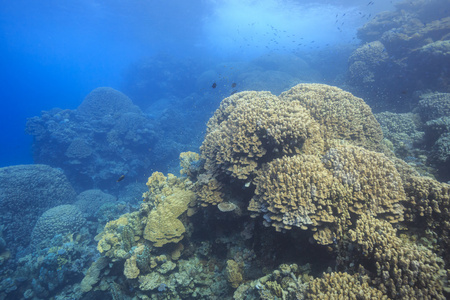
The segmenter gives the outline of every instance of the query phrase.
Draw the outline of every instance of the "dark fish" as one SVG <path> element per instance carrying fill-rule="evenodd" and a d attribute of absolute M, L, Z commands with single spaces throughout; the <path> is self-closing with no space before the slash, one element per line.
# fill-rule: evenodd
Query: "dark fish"
<path fill-rule="evenodd" d="M 121 175 L 117 180 L 117 182 L 118 182 L 122 181 L 125 177 L 125 175 Z"/>
<path fill-rule="evenodd" d="M 237 84 L 236 83 L 232 83 L 231 87 L 233 88 L 236 87 Z"/>
<path fill-rule="evenodd" d="M 215 87 L 216 89 L 217 84 L 214 82 L 212 85 L 213 90 Z"/>
<path fill-rule="evenodd" d="M 230 95 L 232 95 L 236 93 L 237 91 L 238 90 L 233 90 Z"/>

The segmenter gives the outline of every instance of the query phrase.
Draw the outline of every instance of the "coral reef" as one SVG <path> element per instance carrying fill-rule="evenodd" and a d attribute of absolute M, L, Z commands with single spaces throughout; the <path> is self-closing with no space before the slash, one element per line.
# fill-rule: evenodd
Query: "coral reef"
<path fill-rule="evenodd" d="M 418 115 L 411 113 L 404 113 L 402 114 L 390 112 L 381 112 L 383 113 L 374 114 L 382 129 L 384 138 L 388 140 L 392 143 L 392 149 L 397 157 L 404 159 L 411 157 L 418 157 L 424 154 L 418 150 L 416 145 L 420 143 L 424 137 L 424 133 L 421 129 L 422 124 Z"/>
<path fill-rule="evenodd" d="M 0 215 L 0 224 L 8 225 L 3 232 L 3 237 L 11 249 L 13 249 L 20 245 L 25 246 L 29 243 L 32 230 L 37 220 L 43 212 L 55 206 L 67 203 L 72 203 L 76 195 L 74 190 L 64 174 L 61 170 L 45 165 L 37 165 L 20 165 L 0 168 L 0 209 L 2 213 Z"/>
<path fill-rule="evenodd" d="M 83 217 L 81 212 L 75 205 L 60 205 L 45 211 L 38 219 L 31 235 L 31 243 L 34 247 L 38 247 L 39 245 L 43 245 L 47 246 L 48 240 L 52 238 L 57 234 L 64 235 L 77 232 L 84 225 L 86 221 Z"/>
<path fill-rule="evenodd" d="M 440 250 L 444 257 L 446 262 L 450 262 L 450 256 L 447 250 L 450 245 L 450 224 L 448 220 L 450 219 L 450 185 L 448 184 L 439 182 L 428 177 L 410 176 L 405 181 L 405 191 L 409 199 L 407 209 L 405 215 L 408 221 L 415 224 L 420 228 L 429 230 L 439 237 L 438 242 Z"/>
<path fill-rule="evenodd" d="M 103 87 L 94 90 L 88 95 L 76 110 L 67 110 L 55 109 L 42 112 L 41 117 L 34 117 L 27 120 L 26 132 L 34 137 L 34 162 L 39 163 L 45 163 L 55 167 L 62 168 L 76 188 L 82 190 L 93 188 L 111 188 L 111 183 L 124 173 L 129 181 L 142 180 L 141 175 L 154 163 L 150 155 L 146 155 L 157 139 L 153 123 L 126 95 L 111 88 Z"/>
<path fill-rule="evenodd" d="M 263 167 L 255 181 L 256 186 L 255 195 L 250 202 L 248 210 L 264 214 L 265 224 L 270 224 L 278 229 L 290 229 L 294 226 L 299 227 L 305 230 L 311 227 L 315 232 L 314 237 L 320 244 L 332 244 L 335 239 L 341 235 L 350 219 L 350 213 L 360 214 L 365 212 L 385 218 L 392 222 L 402 221 L 402 208 L 400 201 L 406 200 L 401 178 L 394 165 L 382 154 L 369 151 L 359 147 L 347 145 L 331 149 L 323 156 L 322 160 L 314 156 L 304 155 L 298 155 L 274 160 Z"/>
<path fill-rule="evenodd" d="M 95 255 L 94 249 L 91 242 L 92 238 L 84 229 L 78 233 L 65 235 L 57 234 L 51 238 L 47 239 L 46 247 L 18 258 L 14 270 L 10 269 L 0 275 L 0 298 L 5 299 L 50 299 L 56 297 L 68 299 L 78 298 L 81 293 L 77 293 L 77 288 L 84 273 Z"/>
<path fill-rule="evenodd" d="M 355 229 L 349 230 L 349 240 L 340 258 L 345 262 L 345 266 L 359 266 L 359 273 L 367 273 L 371 279 L 370 283 L 391 299 L 444 299 L 442 280 L 447 276 L 443 261 L 434 253 L 428 249 L 421 248 L 415 244 L 407 242 L 396 236 L 396 230 L 388 222 L 376 219 L 372 216 L 362 215 L 357 222 Z"/>
<path fill-rule="evenodd" d="M 449 137 L 450 131 L 450 93 L 440 93 L 436 92 L 432 93 L 431 92 L 420 95 L 420 100 L 416 110 L 421 117 L 425 133 L 424 140 L 421 146 L 428 152 L 427 162 L 432 165 L 437 169 L 436 177 L 443 181 L 450 181 L 450 141 Z"/>
<path fill-rule="evenodd" d="M 105 193 L 98 189 L 90 189 L 92 190 L 87 190 L 77 195 L 76 200 L 73 204 L 74 206 L 78 207 L 83 214 L 87 218 L 94 218 L 100 209 L 101 206 L 110 203 L 115 203 L 117 199 L 113 195 Z"/>
<path fill-rule="evenodd" d="M 448 57 L 449 53 L 448 39 L 450 32 L 450 19 L 442 8 L 448 5 L 447 0 L 433 0 L 429 1 L 415 0 L 396 3 L 396 10 L 392 12 L 384 12 L 380 13 L 358 30 L 357 36 L 364 43 L 352 55 L 349 60 L 349 83 L 355 88 L 354 92 L 361 96 L 375 109 L 388 109 L 400 112 L 413 108 L 417 103 L 417 99 L 411 96 L 416 91 L 427 89 L 444 92 L 448 92 L 450 88 L 450 78 Z"/>
<path fill-rule="evenodd" d="M 6 299 L 37 298 L 91 299 L 109 297 L 116 299 L 397 299 L 444 299 L 450 295 L 449 276 L 450 186 L 419 174 L 420 169 L 408 158 L 410 154 L 418 157 L 424 153 L 415 150 L 417 138 L 427 135 L 427 126 L 440 134 L 435 143 L 446 138 L 445 116 L 439 115 L 439 101 L 424 106 L 422 114 L 434 119 L 426 120 L 419 114 L 378 114 L 382 128 L 364 101 L 338 88 L 319 84 L 300 84 L 276 97 L 268 92 L 239 92 L 225 99 L 209 122 L 201 153 L 185 152 L 180 154 L 180 176 L 155 172 L 148 177 L 144 194 L 138 184 L 124 187 L 118 199 L 100 190 L 87 190 L 79 194 L 74 205 L 55 205 L 41 216 L 33 232 L 33 239 L 43 244 L 33 252 L 24 253 L 17 262 L 18 268 L 12 272 L 10 259 L 5 259 L 0 277 L 0 296 Z M 96 155 L 75 139 L 70 154 L 83 160 Z M 8 250 L 9 241 L 0 236 L 0 253 Z M 390 152 L 388 146 L 409 159 L 404 161 Z M 91 109 L 88 101 L 82 112 L 88 115 Z M 383 140 L 382 127 L 392 142 Z M 124 102 L 123 114 L 127 114 L 129 102 Z M 97 229 L 106 223 L 103 230 L 92 238 Z M 411 144 L 401 152 L 401 142 Z M 139 207 L 136 195 L 143 195 Z M 113 107 L 115 97 L 107 96 Z"/>
<path fill-rule="evenodd" d="M 313 153 L 321 150 L 323 146 L 322 138 L 317 124 L 297 100 L 289 103 L 281 101 L 275 96 L 268 92 L 241 92 L 223 100 L 220 106 L 208 123 L 207 134 L 201 147 L 202 157 L 206 160 L 205 167 L 208 171 L 214 174 L 228 174 L 235 178 L 243 180 L 254 177 L 256 171 L 262 162 L 271 157 L 303 152 L 308 153 Z"/>
<path fill-rule="evenodd" d="M 352 144 L 376 151 L 382 150 L 380 144 L 383 137 L 381 129 L 379 124 L 372 113 L 371 108 L 360 98 L 354 96 L 350 93 L 339 88 L 323 84 L 299 84 L 280 95 L 280 99 L 284 101 L 289 101 L 291 105 L 293 101 L 299 101 L 301 105 L 305 107 L 313 118 L 322 126 L 321 130 L 325 144 L 330 148 L 331 141 L 336 139 L 340 140 L 344 140 Z"/>
<path fill-rule="evenodd" d="M 322 278 L 316 278 L 310 281 L 305 295 L 307 299 L 317 300 L 322 299 L 369 299 L 376 300 L 380 299 L 385 300 L 389 299 L 388 296 L 384 295 L 381 291 L 373 287 L 369 286 L 369 279 L 367 276 L 353 275 L 341 272 L 325 273 Z"/>

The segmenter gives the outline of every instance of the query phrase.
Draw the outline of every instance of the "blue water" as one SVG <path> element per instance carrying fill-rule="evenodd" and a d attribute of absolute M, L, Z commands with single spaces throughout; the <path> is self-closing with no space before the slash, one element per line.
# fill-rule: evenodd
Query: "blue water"
<path fill-rule="evenodd" d="M 231 63 L 245 62 L 269 54 L 296 54 L 310 62 L 316 60 L 317 68 L 324 67 L 313 55 L 319 51 L 327 62 L 340 52 L 341 47 L 357 44 L 355 37 L 356 29 L 367 21 L 368 15 L 392 8 L 392 1 L 377 1 L 372 5 L 358 1 L 296 1 L 172 1 L 161 3 L 150 1 L 47 1 L 40 3 L 33 1 L 11 1 L 1 0 L 0 5 L 0 63 L 3 69 L 0 76 L 2 106 L 0 118 L 1 131 L 0 140 L 5 146 L 0 148 L 0 166 L 33 162 L 30 147 L 32 139 L 23 133 L 26 119 L 54 107 L 75 109 L 90 91 L 99 86 L 107 86 L 126 92 L 127 70 L 134 64 L 157 55 L 164 55 L 179 61 L 192 61 L 196 68 L 192 77 L 198 77 L 201 72 L 222 65 L 217 71 L 216 80 L 227 70 L 225 66 Z M 201 93 L 210 86 L 211 82 L 204 83 L 190 82 L 188 87 L 181 85 L 164 87 L 164 76 L 158 73 L 159 89 L 154 95 L 169 95 L 173 93 L 185 98 L 194 92 Z M 165 72 L 179 72 L 176 64 L 166 66 Z M 334 72 L 344 72 L 345 61 Z M 134 100 L 145 107 L 144 99 Z M 156 101 L 152 95 L 146 95 L 149 101 Z M 238 76 L 239 69 L 235 68 L 233 74 Z M 325 70 L 322 78 L 328 78 Z M 339 56 L 337 62 L 344 60 Z"/>

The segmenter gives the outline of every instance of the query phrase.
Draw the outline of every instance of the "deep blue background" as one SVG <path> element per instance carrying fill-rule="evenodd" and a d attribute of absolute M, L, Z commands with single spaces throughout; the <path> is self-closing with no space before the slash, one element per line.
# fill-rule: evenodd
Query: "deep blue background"
<path fill-rule="evenodd" d="M 0 0 L 0 97 L 1 101 L 0 118 L 0 166 L 28 163 L 32 163 L 31 150 L 31 138 L 24 133 L 26 119 L 40 114 L 40 110 L 48 110 L 54 107 L 75 109 L 92 89 L 101 86 L 108 86 L 122 90 L 131 65 L 145 58 L 163 54 L 182 60 L 190 60 L 201 66 L 225 64 L 229 61 L 248 61 L 268 53 L 306 55 L 320 52 L 329 55 L 324 61 L 333 61 L 334 49 L 359 42 L 355 37 L 356 29 L 379 11 L 392 8 L 392 0 L 374 1 L 374 5 L 367 5 L 368 1 L 288 1 L 274 0 L 252 1 L 239 0 L 223 1 L 120 1 L 114 0 L 50 1 Z M 178 90 L 177 95 L 183 94 L 183 90 Z"/>

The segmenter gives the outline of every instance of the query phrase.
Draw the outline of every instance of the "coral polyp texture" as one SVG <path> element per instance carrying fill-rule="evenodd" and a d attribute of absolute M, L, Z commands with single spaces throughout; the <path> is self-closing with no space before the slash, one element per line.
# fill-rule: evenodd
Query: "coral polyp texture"
<path fill-rule="evenodd" d="M 292 155 L 296 153 L 313 153 L 320 152 L 323 148 L 323 140 L 318 125 L 298 101 L 284 102 L 269 92 L 253 92 L 241 92 L 223 100 L 220 106 L 208 123 L 207 135 L 201 147 L 202 157 L 206 160 L 205 167 L 209 172 L 227 174 L 235 178 L 243 180 L 254 177 L 256 171 L 265 160 L 284 155 Z"/>
<path fill-rule="evenodd" d="M 363 214 L 357 222 L 355 229 L 349 230 L 349 238 L 351 242 L 344 257 L 357 257 L 354 253 L 355 249 L 361 255 L 354 261 L 350 262 L 350 265 L 360 265 L 360 272 L 368 273 L 372 284 L 390 298 L 399 299 L 444 299 L 442 282 L 446 273 L 443 260 L 430 250 L 404 240 L 396 236 L 396 231 L 390 223 Z"/>
<path fill-rule="evenodd" d="M 281 94 L 279 98 L 290 103 L 294 101 L 299 101 L 301 105 L 305 107 L 312 117 L 320 124 L 323 135 L 324 142 L 328 145 L 331 140 L 345 140 L 354 145 L 363 147 L 372 150 L 380 150 L 380 144 L 383 138 L 381 127 L 375 118 L 370 107 L 363 100 L 339 88 L 323 84 L 298 84 L 289 90 Z"/>
<path fill-rule="evenodd" d="M 315 156 L 307 155 L 299 155 L 277 159 L 265 165 L 260 171 L 255 181 L 256 186 L 255 195 L 250 202 L 248 210 L 264 215 L 264 223 L 273 225 L 277 230 L 290 229 L 294 226 L 304 229 L 312 228 L 315 232 L 314 237 L 320 244 L 331 244 L 336 237 L 340 235 L 353 214 L 369 213 L 374 216 L 378 215 L 392 222 L 397 222 L 403 219 L 401 202 L 406 200 L 401 178 L 394 165 L 384 154 L 378 153 L 355 146 L 347 145 L 330 149 L 321 159 Z"/>

